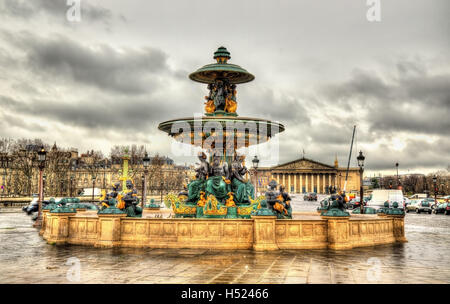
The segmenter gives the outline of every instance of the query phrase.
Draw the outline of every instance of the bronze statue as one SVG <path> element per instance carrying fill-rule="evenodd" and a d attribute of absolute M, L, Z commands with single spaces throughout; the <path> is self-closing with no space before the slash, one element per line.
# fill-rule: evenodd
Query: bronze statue
<path fill-rule="evenodd" d="M 120 193 L 119 198 L 119 202 L 118 207 L 119 209 L 123 209 L 127 212 L 127 216 L 132 217 L 140 216 L 142 214 L 142 210 L 143 209 L 138 206 L 139 202 L 139 200 L 137 196 L 137 191 L 134 187 L 134 185 L 132 181 L 127 179 L 126 184 L 126 189 Z M 120 203 L 120 208 L 119 206 Z"/>
<path fill-rule="evenodd" d="M 213 155 L 213 162 L 211 165 L 209 177 L 206 184 L 206 197 L 211 194 L 215 196 L 217 200 L 222 201 L 226 199 L 230 190 L 229 184 L 230 184 L 229 176 L 229 172 L 228 165 L 222 163 L 222 157 L 219 152 L 216 151 Z"/>
<path fill-rule="evenodd" d="M 187 202 L 197 202 L 200 198 L 200 192 L 205 191 L 206 184 L 206 180 L 208 177 L 210 169 L 209 163 L 207 161 L 207 155 L 203 152 L 201 152 L 197 155 L 200 162 L 199 166 L 195 170 L 196 174 L 195 179 L 190 182 L 187 187 L 188 189 L 188 195 Z"/>
<path fill-rule="evenodd" d="M 245 159 L 244 155 L 239 156 L 235 152 L 234 159 L 231 164 L 231 170 L 230 174 L 231 184 L 231 188 L 235 195 L 234 200 L 239 204 L 251 203 L 250 199 L 254 199 L 254 188 L 252 184 L 245 178 L 245 174 L 249 171 L 243 163 Z"/>

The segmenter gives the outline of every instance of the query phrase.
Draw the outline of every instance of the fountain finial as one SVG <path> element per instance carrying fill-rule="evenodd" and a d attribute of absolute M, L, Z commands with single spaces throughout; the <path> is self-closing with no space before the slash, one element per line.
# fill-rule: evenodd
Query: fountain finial
<path fill-rule="evenodd" d="M 218 50 L 214 53 L 214 57 L 212 58 L 216 59 L 217 63 L 220 64 L 226 64 L 229 59 L 231 59 L 230 54 L 230 52 L 224 47 L 222 46 L 218 48 Z"/>

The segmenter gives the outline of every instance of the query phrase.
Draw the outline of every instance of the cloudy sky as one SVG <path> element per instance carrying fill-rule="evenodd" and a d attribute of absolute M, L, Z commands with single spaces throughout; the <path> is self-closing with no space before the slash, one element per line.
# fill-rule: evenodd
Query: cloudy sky
<path fill-rule="evenodd" d="M 188 74 L 205 64 L 212 63 L 212 53 L 223 44 L 231 53 L 231 62 L 242 66 L 257 77 L 253 82 L 238 86 L 238 111 L 240 115 L 277 120 L 285 125 L 286 131 L 279 135 L 280 164 L 301 157 L 303 148 L 308 158 L 332 164 L 336 154 L 343 167 L 348 156 L 353 125 L 358 125 L 354 150 L 362 150 L 366 156 L 366 172 L 370 174 L 392 174 L 396 162 L 400 162 L 400 173 L 429 172 L 447 168 L 450 164 L 450 1 L 446 0 L 381 0 L 381 22 L 368 22 L 366 15 L 369 7 L 364 0 L 218 1 L 214 0 L 166 1 L 81 0 L 81 22 L 68 21 L 66 0 L 0 0 L 0 136 L 15 138 L 41 138 L 45 141 L 67 147 L 76 147 L 80 151 L 95 149 L 108 154 L 113 144 L 144 144 L 151 153 L 165 154 L 180 162 L 195 162 L 195 157 L 176 157 L 171 154 L 172 139 L 156 128 L 161 121 L 181 117 L 186 117 L 203 111 L 203 98 L 207 93 L 206 86 L 189 80 Z"/>

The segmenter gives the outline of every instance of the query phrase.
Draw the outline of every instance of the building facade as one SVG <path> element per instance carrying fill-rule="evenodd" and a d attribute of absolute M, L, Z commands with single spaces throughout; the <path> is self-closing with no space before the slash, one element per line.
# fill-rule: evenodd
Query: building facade
<path fill-rule="evenodd" d="M 335 187 L 338 191 L 344 189 L 346 173 L 346 168 L 340 167 L 336 158 L 334 166 L 329 165 L 302 157 L 302 158 L 272 167 L 258 169 L 257 176 L 254 175 L 257 191 L 261 193 L 265 192 L 268 184 L 272 179 L 285 186 L 286 191 L 293 193 L 299 193 L 314 192 L 322 194 L 329 193 L 329 186 Z M 359 168 L 349 168 L 346 187 L 346 192 L 355 192 L 360 190 L 360 177 Z"/>

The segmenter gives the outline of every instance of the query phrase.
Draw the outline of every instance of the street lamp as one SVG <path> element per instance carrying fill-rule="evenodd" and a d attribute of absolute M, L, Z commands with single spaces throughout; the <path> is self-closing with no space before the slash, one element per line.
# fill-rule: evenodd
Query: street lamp
<path fill-rule="evenodd" d="M 433 177 L 434 191 L 435 201 L 435 205 L 437 205 L 437 177 L 435 174 Z"/>
<path fill-rule="evenodd" d="M 361 150 L 357 158 L 358 165 L 360 169 L 360 213 L 363 214 L 364 212 L 364 203 L 363 184 L 363 178 L 364 166 L 364 162 L 365 158 Z"/>
<path fill-rule="evenodd" d="M 397 174 L 397 189 L 400 189 L 400 182 L 398 170 L 399 164 L 398 162 L 394 165 L 396 166 Z"/>
<path fill-rule="evenodd" d="M 259 163 L 260 160 L 258 159 L 256 155 L 255 155 L 252 161 L 253 165 L 253 168 L 255 172 L 255 181 L 256 197 L 258 194 L 258 182 L 257 171 Z"/>
<path fill-rule="evenodd" d="M 162 199 L 163 195 L 162 192 L 164 184 L 164 183 L 162 180 L 160 183 L 160 194 L 161 198 L 160 201 L 162 204 L 163 201 L 163 197 Z"/>
<path fill-rule="evenodd" d="M 46 156 L 46 152 L 43 146 L 42 145 L 40 149 L 37 153 L 38 157 L 39 178 L 39 190 L 38 211 L 38 216 L 34 225 L 36 227 L 40 226 L 41 224 L 42 200 L 43 202 L 44 196 L 44 180 L 43 171 L 45 167 Z"/>
<path fill-rule="evenodd" d="M 73 183 L 74 177 L 73 173 L 70 177 L 70 197 L 73 197 Z"/>
<path fill-rule="evenodd" d="M 146 199 L 146 194 L 147 180 L 146 180 L 148 172 L 148 168 L 150 164 L 150 157 L 149 157 L 147 152 L 145 152 L 145 155 L 142 161 L 143 161 L 144 170 L 144 174 L 142 178 L 143 185 L 142 190 L 143 188 L 142 201 L 142 208 L 144 208 Z"/>
<path fill-rule="evenodd" d="M 96 177 L 94 174 L 92 177 L 92 202 L 94 202 L 94 192 Z"/>
<path fill-rule="evenodd" d="M 1 162 L 1 166 L 4 170 L 2 184 L 1 186 L 2 190 L 2 197 L 4 196 L 5 188 L 6 187 L 5 182 L 7 178 L 7 172 L 6 170 L 8 166 L 8 157 L 4 155 L 5 156 L 2 156 L 0 160 Z"/>

